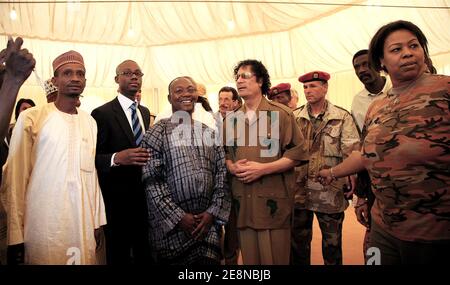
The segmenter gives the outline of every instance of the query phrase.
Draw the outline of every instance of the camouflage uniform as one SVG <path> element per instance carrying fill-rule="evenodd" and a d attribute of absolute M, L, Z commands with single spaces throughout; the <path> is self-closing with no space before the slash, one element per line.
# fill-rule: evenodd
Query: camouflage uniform
<path fill-rule="evenodd" d="M 293 189 L 294 179 L 294 169 L 281 173 L 276 173 L 264 176 L 251 183 L 244 183 L 233 176 L 231 182 L 231 186 L 233 197 L 233 203 L 237 213 L 237 226 L 240 237 L 242 232 L 248 229 L 256 231 L 261 230 L 285 230 L 287 238 L 286 256 L 278 256 L 273 258 L 277 260 L 286 260 L 286 265 L 289 261 L 289 251 L 291 220 L 294 197 Z M 235 162 L 242 159 L 263 163 L 273 162 L 283 157 L 298 161 L 306 161 L 308 157 L 304 139 L 297 125 L 291 110 L 286 106 L 269 101 L 263 96 L 256 112 L 257 117 L 262 112 L 267 112 L 268 124 L 273 123 L 278 126 L 278 137 L 271 133 L 270 127 L 263 133 L 258 133 L 257 145 L 253 146 L 249 144 L 249 130 L 252 125 L 259 124 L 259 119 L 250 124 L 246 118 L 244 126 L 240 126 L 235 123 L 233 127 L 234 137 L 228 138 L 224 132 L 224 141 L 226 145 L 226 159 Z M 275 141 L 280 146 L 274 156 L 267 157 L 261 156 L 261 151 L 267 150 L 268 146 L 261 145 L 261 139 L 267 138 Z M 240 242 L 243 259 L 249 249 L 244 247 L 242 241 Z M 272 121 L 270 112 L 277 112 L 279 121 Z M 224 131 L 231 120 L 228 115 L 224 122 Z M 245 146 L 238 146 L 238 140 L 245 138 Z M 244 104 L 236 113 L 240 111 L 247 112 Z M 272 255 L 285 255 L 282 253 L 273 251 Z M 270 243 L 267 248 L 272 248 Z M 244 131 L 238 131 L 241 127 Z"/>
<path fill-rule="evenodd" d="M 401 241 L 429 243 L 437 242 L 450 244 L 450 142 L 449 138 L 450 130 L 450 77 L 441 75 L 431 75 L 425 73 L 413 83 L 405 87 L 391 89 L 383 99 L 374 102 L 369 108 L 365 124 L 367 131 L 363 145 L 363 157 L 366 169 L 370 172 L 372 188 L 376 198 L 371 213 L 373 223 L 383 231 Z"/>
<path fill-rule="evenodd" d="M 328 186 L 323 186 L 314 180 L 321 168 L 329 168 L 338 164 L 354 150 L 360 150 L 360 138 L 354 121 L 349 112 L 326 101 L 324 111 L 315 118 L 311 115 L 309 103 L 295 110 L 298 125 L 308 143 L 310 160 L 308 164 L 296 168 L 296 183 L 294 222 L 294 226 L 292 230 L 292 264 L 310 264 L 310 245 L 312 237 L 312 229 L 313 213 L 316 213 L 322 233 L 322 251 L 325 264 L 342 264 L 342 251 L 341 244 L 342 224 L 344 217 L 344 211 L 348 206 L 348 202 L 344 196 L 343 187 L 347 187 L 348 181 L 346 177 L 334 181 Z"/>

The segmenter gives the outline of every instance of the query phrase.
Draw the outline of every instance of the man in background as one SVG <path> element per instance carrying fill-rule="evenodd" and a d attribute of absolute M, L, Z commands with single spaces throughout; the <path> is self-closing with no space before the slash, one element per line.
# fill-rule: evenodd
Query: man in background
<path fill-rule="evenodd" d="M 239 247 L 236 220 L 236 214 L 233 203 L 231 203 L 231 211 L 228 223 L 224 227 L 223 247 L 224 263 L 227 265 L 238 265 Z M 220 125 L 229 112 L 233 112 L 240 107 L 239 100 L 240 98 L 242 100 L 238 94 L 235 88 L 226 86 L 219 89 L 219 103 Z M 228 181 L 229 187 L 231 187 L 230 180 L 229 178 Z"/>
<path fill-rule="evenodd" d="M 225 118 L 228 112 L 232 112 L 238 108 L 239 106 L 239 96 L 237 92 L 233 87 L 225 86 L 226 87 L 222 87 L 219 91 L 219 111 L 221 115 L 222 119 Z"/>
<path fill-rule="evenodd" d="M 273 101 L 284 105 L 288 107 L 289 107 L 289 103 L 291 100 L 291 94 L 290 89 L 291 91 L 291 85 L 288 83 L 281 83 L 276 86 L 272 87 L 269 91 L 269 95 L 268 98 Z"/>
<path fill-rule="evenodd" d="M 364 84 L 364 88 L 353 97 L 351 112 L 355 120 L 362 138 L 361 143 L 364 139 L 364 123 L 367 110 L 372 102 L 386 95 L 391 86 L 390 82 L 385 76 L 381 76 L 369 63 L 368 56 L 368 50 L 364 49 L 355 53 L 352 62 L 355 72 L 359 80 Z M 375 198 L 372 192 L 370 182 L 370 178 L 366 170 L 358 172 L 358 182 L 355 191 L 357 198 L 355 209 L 357 219 L 366 229 L 363 247 L 363 256 L 367 262 L 367 250 L 370 246 L 370 210 L 373 204 Z"/>
<path fill-rule="evenodd" d="M 52 83 L 52 79 L 50 78 L 44 82 L 44 88 L 46 93 L 46 97 L 47 103 L 50 103 L 56 101 L 57 93 L 58 95 L 58 90 L 56 86 Z"/>

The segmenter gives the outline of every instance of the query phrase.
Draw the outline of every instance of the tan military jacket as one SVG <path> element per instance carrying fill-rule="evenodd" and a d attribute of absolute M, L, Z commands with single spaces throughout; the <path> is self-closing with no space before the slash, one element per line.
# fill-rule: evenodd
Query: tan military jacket
<path fill-rule="evenodd" d="M 229 114 L 224 121 L 224 142 L 230 141 L 226 146 L 226 159 L 234 162 L 241 159 L 263 163 L 272 162 L 284 157 L 297 161 L 306 161 L 308 157 L 304 139 L 297 125 L 291 110 L 283 105 L 269 101 L 263 97 L 256 113 L 256 120 L 250 123 L 246 118 L 244 124 L 231 120 Z M 245 184 L 238 180 L 236 176 L 231 177 L 231 185 L 234 206 L 238 215 L 237 227 L 241 229 L 248 227 L 254 229 L 270 229 L 289 228 L 291 224 L 291 215 L 293 207 L 294 197 L 293 186 L 295 182 L 294 169 L 282 173 L 267 175 L 254 182 Z M 249 140 L 251 125 L 259 124 L 262 119 L 257 116 L 261 113 L 266 113 L 274 110 L 278 114 L 278 118 L 267 116 L 267 123 L 279 127 L 279 133 L 273 132 L 269 127 L 264 131 L 258 132 L 257 145 L 252 146 Z M 270 148 L 263 143 L 268 139 L 272 140 L 271 147 L 275 144 L 279 144 L 278 150 L 272 157 L 262 157 L 261 151 Z M 233 125 L 231 129 L 234 136 L 227 136 L 226 129 L 229 124 Z M 244 104 L 235 114 L 243 114 L 247 111 Z M 246 138 L 244 147 L 238 144 L 239 140 Z"/>
<path fill-rule="evenodd" d="M 307 141 L 308 148 L 310 155 L 310 160 L 308 164 L 295 168 L 296 178 L 295 202 L 298 207 L 323 213 L 337 213 L 342 212 L 348 207 L 348 203 L 344 197 L 343 188 L 344 184 L 350 185 L 347 177 L 338 179 L 328 186 L 322 186 L 319 182 L 314 182 L 314 178 L 318 175 L 319 170 L 323 168 L 329 168 L 338 164 L 344 160 L 352 151 L 360 149 L 360 138 L 354 120 L 349 112 L 328 102 L 327 103 L 327 108 L 324 114 L 322 122 L 316 132 L 314 131 L 306 105 L 300 107 L 294 111 L 297 122 L 303 135 Z"/>

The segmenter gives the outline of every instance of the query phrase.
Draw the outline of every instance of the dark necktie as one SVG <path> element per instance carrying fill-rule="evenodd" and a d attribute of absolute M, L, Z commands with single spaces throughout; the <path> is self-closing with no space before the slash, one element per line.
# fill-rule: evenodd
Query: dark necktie
<path fill-rule="evenodd" d="M 137 103 L 135 102 L 130 106 L 132 113 L 132 125 L 133 133 L 135 137 L 136 145 L 139 146 L 141 141 L 142 141 L 143 136 L 143 132 L 138 118 L 136 110 L 137 106 Z"/>

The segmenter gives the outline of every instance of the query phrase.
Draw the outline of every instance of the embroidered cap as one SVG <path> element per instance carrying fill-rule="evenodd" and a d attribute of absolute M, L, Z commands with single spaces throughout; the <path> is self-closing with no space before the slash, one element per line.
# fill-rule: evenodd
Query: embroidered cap
<path fill-rule="evenodd" d="M 44 82 L 44 86 L 47 97 L 48 96 L 53 93 L 58 91 L 58 88 L 52 83 L 51 79 L 49 79 Z"/>
<path fill-rule="evenodd" d="M 84 61 L 82 55 L 77 52 L 72 50 L 58 56 L 53 62 L 53 71 L 54 73 L 57 69 L 65 64 L 72 63 L 76 63 L 81 64 L 84 68 Z"/>

